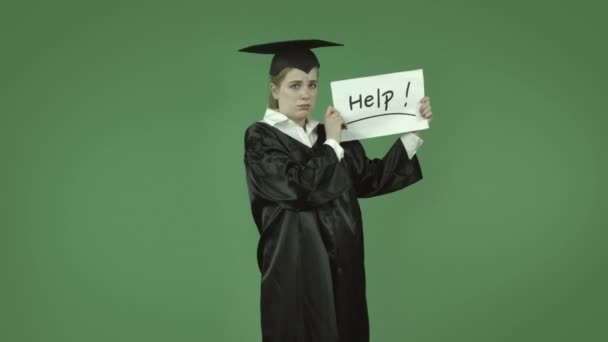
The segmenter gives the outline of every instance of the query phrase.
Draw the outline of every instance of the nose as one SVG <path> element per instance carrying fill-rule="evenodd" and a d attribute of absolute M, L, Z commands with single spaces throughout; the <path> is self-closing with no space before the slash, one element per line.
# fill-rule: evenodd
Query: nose
<path fill-rule="evenodd" d="M 309 89 L 305 89 L 303 90 L 301 95 L 303 99 L 309 99 L 311 95 L 311 91 Z"/>

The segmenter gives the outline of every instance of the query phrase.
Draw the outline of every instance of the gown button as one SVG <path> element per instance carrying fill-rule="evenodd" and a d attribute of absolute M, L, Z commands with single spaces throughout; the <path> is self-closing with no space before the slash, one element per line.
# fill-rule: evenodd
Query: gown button
<path fill-rule="evenodd" d="M 342 274 L 343 272 L 343 268 L 342 267 L 338 267 L 338 269 L 337 269 L 339 274 Z"/>

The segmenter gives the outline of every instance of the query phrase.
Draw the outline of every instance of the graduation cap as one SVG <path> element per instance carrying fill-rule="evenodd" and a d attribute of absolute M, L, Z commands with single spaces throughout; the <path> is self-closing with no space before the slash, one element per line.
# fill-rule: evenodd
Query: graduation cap
<path fill-rule="evenodd" d="M 298 40 L 284 41 L 255 45 L 243 48 L 237 51 L 262 54 L 273 54 L 270 70 L 270 74 L 274 76 L 287 67 L 295 67 L 307 73 L 315 66 L 319 67 L 320 63 L 311 49 L 320 47 L 337 46 L 343 46 L 343 44 L 334 43 L 322 40 L 315 39 L 311 40 Z"/>

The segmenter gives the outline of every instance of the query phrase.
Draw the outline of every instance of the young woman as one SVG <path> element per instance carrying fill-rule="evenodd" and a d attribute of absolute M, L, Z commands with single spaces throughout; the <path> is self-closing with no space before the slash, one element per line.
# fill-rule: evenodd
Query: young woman
<path fill-rule="evenodd" d="M 365 289 L 364 244 L 361 213 L 357 198 L 377 196 L 402 189 L 422 179 L 422 172 L 415 152 L 421 141 L 417 133 L 408 133 L 397 139 L 382 159 L 369 159 L 359 141 L 341 142 L 341 131 L 348 128 L 339 112 L 331 106 L 326 109 L 323 125 L 309 116 L 314 107 L 318 92 L 318 79 L 320 64 L 310 48 L 341 45 L 318 40 L 305 40 L 274 43 L 252 46 L 238 51 L 274 54 L 270 70 L 270 90 L 268 107 L 263 119 L 246 128 L 244 162 L 253 218 L 260 234 L 257 252 L 257 260 L 261 275 L 261 327 L 264 342 L 369 342 L 369 328 Z M 431 115 L 429 97 L 422 99 L 421 114 L 430 121 Z"/>

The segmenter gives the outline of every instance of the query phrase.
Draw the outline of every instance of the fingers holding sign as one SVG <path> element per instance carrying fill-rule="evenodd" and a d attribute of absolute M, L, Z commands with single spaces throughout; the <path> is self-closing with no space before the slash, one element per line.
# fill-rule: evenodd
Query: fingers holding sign
<path fill-rule="evenodd" d="M 423 118 L 427 119 L 429 124 L 432 118 L 432 114 L 430 102 L 430 97 L 426 96 L 425 95 L 420 102 L 421 104 L 420 109 L 419 111 Z"/>
<path fill-rule="evenodd" d="M 346 129 L 347 125 L 344 119 L 341 115 L 333 106 L 328 106 L 328 107 L 325 113 L 324 124 L 325 124 L 326 136 L 329 139 L 333 139 L 340 143 L 341 141 L 341 133 L 342 129 Z"/>

